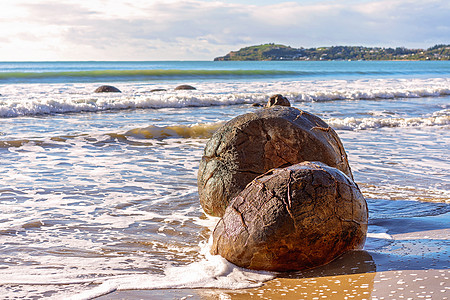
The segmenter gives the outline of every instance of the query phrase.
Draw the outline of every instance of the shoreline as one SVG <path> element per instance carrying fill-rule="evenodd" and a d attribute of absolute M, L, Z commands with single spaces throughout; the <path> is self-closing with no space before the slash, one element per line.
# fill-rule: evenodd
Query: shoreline
<path fill-rule="evenodd" d="M 283 299 L 321 299 L 337 297 L 341 299 L 438 299 L 446 300 L 450 298 L 450 288 L 448 284 L 450 275 L 450 269 L 431 269 L 425 270 L 387 271 L 368 273 L 340 275 L 334 276 L 302 278 L 303 279 L 277 278 L 265 283 L 262 287 L 242 290 L 200 289 L 134 290 L 118 291 L 94 299 L 114 300 L 123 299 L 206 299 L 210 300 L 229 299 L 275 299 L 283 297 Z"/>
<path fill-rule="evenodd" d="M 399 222 L 387 222 L 391 231 L 396 232 L 391 235 L 392 239 L 370 238 L 369 244 L 373 249 L 348 252 L 336 260 L 326 265 L 316 269 L 293 273 L 280 274 L 274 279 L 264 283 L 261 287 L 238 290 L 206 289 L 129 290 L 118 291 L 96 298 L 101 300 L 136 299 L 206 299 L 210 300 L 229 299 L 274 299 L 282 297 L 286 299 L 335 299 L 339 294 L 339 299 L 450 299 L 450 262 L 449 258 L 450 248 L 450 221 L 450 212 L 443 215 L 415 218 L 414 225 L 404 226 Z"/>

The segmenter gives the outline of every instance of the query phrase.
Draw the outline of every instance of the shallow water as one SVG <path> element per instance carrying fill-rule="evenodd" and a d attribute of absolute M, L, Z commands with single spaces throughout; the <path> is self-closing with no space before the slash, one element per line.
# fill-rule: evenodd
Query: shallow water
<path fill-rule="evenodd" d="M 240 269 L 219 258 L 207 255 L 209 235 L 217 219 L 204 216 L 198 200 L 196 173 L 206 141 L 220 125 L 238 115 L 256 110 L 249 104 L 264 101 L 276 91 L 288 96 L 295 107 L 317 114 L 336 129 L 346 149 L 355 180 L 368 200 L 370 213 L 369 236 L 365 248 L 375 259 L 375 263 L 388 253 L 403 255 L 396 247 L 391 237 L 401 233 L 402 226 L 430 230 L 448 228 L 450 205 L 449 151 L 450 137 L 450 104 L 448 71 L 444 68 L 439 77 L 424 77 L 415 73 L 400 79 L 401 69 L 391 73 L 393 78 L 342 79 L 339 74 L 326 79 L 285 80 L 265 78 L 263 82 L 253 79 L 246 82 L 205 79 L 189 83 L 197 87 L 196 91 L 173 92 L 174 81 L 148 82 L 116 82 L 123 94 L 93 94 L 97 83 L 10 83 L 0 87 L 0 211 L 0 291 L 8 298 L 31 298 L 44 296 L 89 298 L 119 289 L 195 288 L 204 287 L 231 288 L 257 286 L 274 275 Z M 168 88 L 168 92 L 148 93 L 156 85 Z M 438 267 L 448 268 L 443 258 L 432 262 Z M 430 249 L 441 246 L 428 241 Z M 189 280 L 179 280 L 190 274 Z"/>

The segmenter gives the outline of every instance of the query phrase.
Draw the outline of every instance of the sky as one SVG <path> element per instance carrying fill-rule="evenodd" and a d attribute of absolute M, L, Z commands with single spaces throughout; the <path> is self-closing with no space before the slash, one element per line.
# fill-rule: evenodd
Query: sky
<path fill-rule="evenodd" d="M 427 48 L 437 44 L 450 44 L 450 0 L 313 0 L 283 1 L 263 0 L 221 1 L 197 0 L 2 0 L 0 12 L 0 61 L 121 60 L 209 60 L 243 47 L 273 42 L 293 47 L 348 46 L 365 46 Z"/>

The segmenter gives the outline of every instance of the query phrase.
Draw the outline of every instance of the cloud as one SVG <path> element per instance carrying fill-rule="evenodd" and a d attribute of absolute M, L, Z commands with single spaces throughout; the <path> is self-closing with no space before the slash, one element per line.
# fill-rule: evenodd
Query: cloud
<path fill-rule="evenodd" d="M 213 3 L 215 4 L 210 4 L 198 1 L 194 2 L 186 2 L 180 2 L 167 4 L 161 3 L 156 3 L 146 8 L 147 16 L 133 19 L 123 18 L 88 18 L 81 21 L 74 22 L 70 32 L 70 37 L 80 42 L 88 42 L 102 38 L 109 38 L 116 41 L 118 37 L 125 39 L 158 40 L 168 42 L 173 42 L 179 39 L 206 39 L 212 42 L 224 44 L 235 43 L 239 36 L 247 35 L 241 26 L 248 22 L 248 11 L 238 6 Z"/>
<path fill-rule="evenodd" d="M 300 5 L 296 3 L 283 3 L 261 8 L 254 13 L 258 21 L 262 23 L 267 20 L 261 33 L 269 33 L 275 36 L 277 32 L 285 39 L 298 44 L 315 45 L 358 44 L 373 45 L 377 44 L 382 46 L 395 45 L 410 45 L 423 43 L 424 40 L 444 40 L 450 36 L 448 29 L 450 22 L 448 16 L 450 9 L 448 2 L 444 1 L 395 0 L 373 1 L 349 4 L 345 1 L 306 5 Z M 445 26 L 438 30 L 439 24 Z"/>
<path fill-rule="evenodd" d="M 436 43 L 447 43 L 450 35 L 450 22 L 448 16 L 450 5 L 447 0 L 379 0 L 359 1 L 353 0 L 309 2 L 305 4 L 298 2 L 276 2 L 269 4 L 246 4 L 214 1 L 196 0 L 153 1 L 135 0 L 131 2 L 98 0 L 82 1 L 68 0 L 63 3 L 54 1 L 40 1 L 36 4 L 30 0 L 22 0 L 17 6 L 26 12 L 7 22 L 14 25 L 14 30 L 0 30 L 4 38 L 14 42 L 0 52 L 3 57 L 26 40 L 27 47 L 34 43 L 35 52 L 60 58 L 73 59 L 208 59 L 248 45 L 270 42 L 276 42 L 298 47 L 343 45 L 428 47 Z"/>
<path fill-rule="evenodd" d="M 38 3 L 33 2 L 20 5 L 22 7 L 28 12 L 28 18 L 33 19 L 38 23 L 53 24 L 70 24 L 78 22 L 90 16 L 94 16 L 99 13 L 83 7 L 78 4 L 56 2 Z"/>

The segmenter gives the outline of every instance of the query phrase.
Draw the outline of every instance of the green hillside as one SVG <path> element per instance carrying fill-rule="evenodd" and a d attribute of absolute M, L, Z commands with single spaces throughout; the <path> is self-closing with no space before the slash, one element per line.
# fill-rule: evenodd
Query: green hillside
<path fill-rule="evenodd" d="M 232 51 L 224 56 L 215 58 L 214 61 L 246 61 L 269 60 L 450 60 L 450 45 L 436 45 L 427 49 L 408 49 L 403 47 L 391 48 L 373 47 L 351 46 L 339 46 L 312 48 L 294 48 L 283 45 L 270 43 L 261 45 L 246 47 L 236 51 Z"/>

